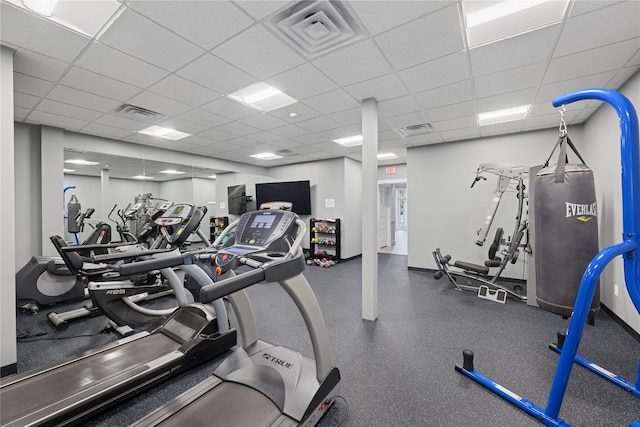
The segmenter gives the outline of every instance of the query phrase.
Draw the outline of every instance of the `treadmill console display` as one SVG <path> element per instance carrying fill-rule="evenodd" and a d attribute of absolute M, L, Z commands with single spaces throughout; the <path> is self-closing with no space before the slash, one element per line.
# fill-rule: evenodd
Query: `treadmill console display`
<path fill-rule="evenodd" d="M 285 211 L 255 211 L 243 215 L 238 223 L 236 239 L 237 244 L 243 245 L 258 246 L 265 247 L 276 240 L 282 238 L 288 231 L 295 222 L 296 215 L 294 213 Z"/>
<path fill-rule="evenodd" d="M 162 226 L 173 225 L 179 224 L 190 217 L 194 208 L 191 204 L 177 204 L 172 206 L 163 213 L 161 217 L 157 218 L 154 222 L 158 225 Z"/>

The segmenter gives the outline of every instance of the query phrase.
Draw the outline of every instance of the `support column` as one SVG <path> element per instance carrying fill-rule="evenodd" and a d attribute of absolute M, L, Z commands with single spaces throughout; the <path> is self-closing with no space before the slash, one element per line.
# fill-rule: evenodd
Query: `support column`
<path fill-rule="evenodd" d="M 107 215 L 111 208 L 109 205 L 109 199 L 110 191 L 109 193 L 110 179 L 109 169 L 101 169 L 101 211 L 95 217 L 103 219 L 106 223 L 107 219 Z"/>
<path fill-rule="evenodd" d="M 378 316 L 378 234 L 377 171 L 378 163 L 377 159 L 378 145 L 378 117 L 377 100 L 373 98 L 368 98 L 362 101 L 362 133 L 363 137 L 362 154 L 362 285 L 362 318 L 366 320 L 376 320 Z"/>
<path fill-rule="evenodd" d="M 42 223 L 42 256 L 59 256 L 49 239 L 53 235 L 65 236 L 64 211 L 63 191 L 64 187 L 63 173 L 64 161 L 64 130 L 46 126 L 41 126 L 41 191 Z"/>
<path fill-rule="evenodd" d="M 4 46 L 0 46 L 0 201 L 0 243 L 0 289 L 2 293 L 0 300 L 0 374 L 4 376 L 17 372 L 16 319 L 15 291 L 16 287 L 15 278 L 16 269 L 15 262 L 15 249 L 16 245 L 15 222 L 16 209 L 15 194 L 14 137 L 13 55 L 16 51 Z"/>

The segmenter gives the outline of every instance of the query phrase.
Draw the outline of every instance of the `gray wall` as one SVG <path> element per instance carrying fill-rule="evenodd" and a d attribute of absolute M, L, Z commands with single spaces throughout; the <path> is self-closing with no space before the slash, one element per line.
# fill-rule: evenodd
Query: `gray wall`
<path fill-rule="evenodd" d="M 379 166 L 378 171 L 378 181 L 391 180 L 406 179 L 407 175 L 407 164 L 400 164 L 398 165 Z M 396 168 L 396 173 L 390 174 L 386 174 L 386 170 L 388 166 L 392 166 Z"/>
<path fill-rule="evenodd" d="M 622 206 L 620 140 L 620 129 L 618 117 L 613 108 L 607 105 L 602 105 L 584 126 L 584 137 L 587 142 L 584 154 L 589 165 L 593 169 L 596 182 L 596 189 L 598 198 L 600 241 L 601 248 L 620 242 L 622 238 Z M 640 316 L 626 291 L 622 260 L 619 256 L 605 269 L 601 282 L 601 302 L 613 311 L 629 325 L 640 333 Z M 636 73 L 620 90 L 635 106 L 636 112 L 640 111 L 640 73 Z M 614 296 L 614 285 L 618 285 L 619 290 L 618 296 Z"/>

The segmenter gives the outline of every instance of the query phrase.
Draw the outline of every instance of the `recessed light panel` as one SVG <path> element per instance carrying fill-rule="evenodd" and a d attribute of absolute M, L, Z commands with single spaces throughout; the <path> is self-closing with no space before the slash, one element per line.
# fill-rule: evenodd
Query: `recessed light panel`
<path fill-rule="evenodd" d="M 169 169 L 167 170 L 163 170 L 159 172 L 162 173 L 174 175 L 178 175 L 185 174 L 186 172 Z"/>
<path fill-rule="evenodd" d="M 480 126 L 490 125 L 495 124 L 525 119 L 531 105 L 524 105 L 516 107 L 488 112 L 478 114 L 478 122 Z"/>
<path fill-rule="evenodd" d="M 272 153 L 257 153 L 259 154 L 250 155 L 250 157 L 251 157 L 263 160 L 273 160 L 280 159 L 283 157 Z"/>
<path fill-rule="evenodd" d="M 142 175 L 132 176 L 133 179 L 142 180 L 151 180 L 155 178 L 151 176 Z"/>
<path fill-rule="evenodd" d="M 377 159 L 380 160 L 387 160 L 399 158 L 398 157 L 395 153 L 381 153 L 377 155 Z"/>
<path fill-rule="evenodd" d="M 83 159 L 68 159 L 63 162 L 67 163 L 81 165 L 90 166 L 94 166 L 99 164 L 99 162 L 90 161 Z"/>
<path fill-rule="evenodd" d="M 137 133 L 153 136 L 176 141 L 191 135 L 187 133 L 182 132 L 172 129 L 154 125 L 146 128 Z"/>
<path fill-rule="evenodd" d="M 295 99 L 285 94 L 273 87 L 261 82 L 239 90 L 228 95 L 229 98 L 260 111 L 271 111 L 298 102 Z"/>
<path fill-rule="evenodd" d="M 337 143 L 346 147 L 351 147 L 355 146 L 362 145 L 363 138 L 362 135 L 357 135 L 355 136 L 340 138 L 332 141 Z"/>
<path fill-rule="evenodd" d="M 522 34 L 562 21 L 567 10 L 569 0 L 506 0 L 498 2 L 464 0 L 462 4 L 464 10 L 467 39 L 470 48 L 490 43 Z"/>
<path fill-rule="evenodd" d="M 76 172 L 75 171 L 75 169 L 63 168 L 63 172 L 66 173 Z"/>

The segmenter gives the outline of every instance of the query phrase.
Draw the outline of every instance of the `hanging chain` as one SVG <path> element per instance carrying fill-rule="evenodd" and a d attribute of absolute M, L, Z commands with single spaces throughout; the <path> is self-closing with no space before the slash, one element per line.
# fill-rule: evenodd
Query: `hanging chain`
<path fill-rule="evenodd" d="M 566 136 L 568 132 L 565 120 L 565 116 L 564 114 L 566 110 L 564 105 L 562 105 L 559 112 L 560 112 L 560 124 L 559 129 L 560 137 L 562 137 Z"/>

